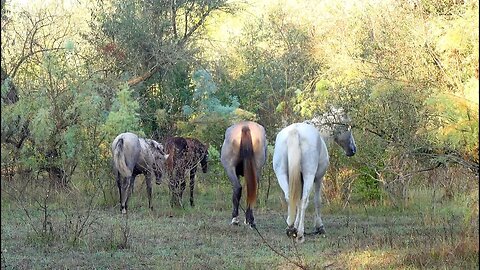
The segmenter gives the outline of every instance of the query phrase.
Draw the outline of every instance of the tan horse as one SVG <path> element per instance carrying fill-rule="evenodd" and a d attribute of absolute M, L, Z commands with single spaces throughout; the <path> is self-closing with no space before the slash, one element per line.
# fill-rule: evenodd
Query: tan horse
<path fill-rule="evenodd" d="M 135 178 L 140 174 L 144 174 L 147 190 L 149 208 L 152 209 L 151 196 L 152 198 L 152 179 L 155 178 L 158 185 L 160 184 L 164 163 L 168 156 L 164 151 L 162 144 L 150 139 L 139 138 L 136 134 L 130 133 L 122 133 L 116 137 L 112 144 L 113 168 L 120 196 L 121 213 L 126 213 L 128 200 L 133 190 Z"/>
<path fill-rule="evenodd" d="M 242 186 L 239 180 L 239 176 L 244 176 L 245 179 L 247 192 L 246 218 L 245 223 L 253 227 L 255 226 L 253 211 L 252 209 L 256 201 L 257 193 L 257 185 L 260 177 L 262 168 L 265 164 L 267 152 L 267 145 L 265 131 L 264 127 L 254 122 L 248 121 L 244 121 L 229 127 L 226 131 L 224 140 L 221 151 L 221 162 L 233 186 L 233 193 L 232 197 L 233 207 L 231 224 L 238 225 L 239 221 L 238 216 L 238 209 L 240 200 L 242 193 Z"/>

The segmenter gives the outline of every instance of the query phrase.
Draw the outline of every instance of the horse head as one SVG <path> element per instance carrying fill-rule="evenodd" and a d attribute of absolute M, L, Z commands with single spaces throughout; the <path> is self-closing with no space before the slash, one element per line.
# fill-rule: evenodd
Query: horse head
<path fill-rule="evenodd" d="M 326 113 L 330 115 L 330 121 L 332 126 L 333 134 L 334 141 L 340 146 L 341 146 L 347 156 L 353 156 L 356 152 L 356 145 L 353 136 L 350 123 L 352 121 L 343 108 L 330 107 L 330 112 Z"/>
<path fill-rule="evenodd" d="M 206 145 L 202 145 L 201 149 L 203 156 L 200 162 L 202 168 L 202 172 L 205 173 L 207 173 L 208 169 L 208 157 L 209 155 L 208 150 L 209 146 L 207 143 Z"/>
<path fill-rule="evenodd" d="M 351 124 L 351 120 L 343 108 L 330 107 L 330 109 L 319 117 L 317 116 L 310 120 L 304 121 L 307 123 L 312 124 L 317 128 L 324 138 L 332 138 L 344 151 L 347 156 L 353 156 L 356 152 L 356 146 L 354 138 L 352 132 L 350 122 Z"/>
<path fill-rule="evenodd" d="M 147 141 L 154 158 L 153 165 L 153 170 L 155 174 L 157 184 L 159 184 L 163 175 L 164 165 L 169 156 L 170 155 L 165 153 L 163 145 L 153 140 L 148 139 L 145 141 Z"/>
<path fill-rule="evenodd" d="M 338 124 L 333 133 L 334 141 L 344 150 L 346 155 L 350 157 L 351 156 L 353 156 L 356 152 L 356 146 L 354 138 L 351 130 L 351 126 L 350 125 L 342 124 Z"/>

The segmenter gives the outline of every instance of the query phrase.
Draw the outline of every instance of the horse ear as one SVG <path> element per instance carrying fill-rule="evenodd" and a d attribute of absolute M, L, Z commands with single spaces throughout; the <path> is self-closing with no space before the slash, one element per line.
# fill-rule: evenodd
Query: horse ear
<path fill-rule="evenodd" d="M 154 149 L 161 150 L 162 150 L 161 147 L 161 145 L 157 142 L 154 140 L 149 140 L 150 147 Z"/>
<path fill-rule="evenodd" d="M 149 139 L 145 139 L 145 140 L 151 148 L 155 148 L 155 144 L 153 140 Z"/>

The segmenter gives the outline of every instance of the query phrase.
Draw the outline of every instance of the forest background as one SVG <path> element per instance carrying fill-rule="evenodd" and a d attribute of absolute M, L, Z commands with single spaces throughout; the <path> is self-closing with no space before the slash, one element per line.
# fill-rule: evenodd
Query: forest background
<path fill-rule="evenodd" d="M 142 260 L 128 261 L 139 252 L 138 240 L 159 236 L 155 228 L 154 236 L 134 230 L 132 223 L 119 215 L 117 190 L 111 168 L 110 144 L 118 133 L 129 131 L 162 142 L 170 136 L 190 136 L 209 143 L 210 173 L 198 175 L 197 209 L 168 209 L 167 187 L 155 187 L 154 199 L 159 209 L 153 216 L 146 211 L 142 183 L 136 185 L 132 211 L 139 211 L 138 221 L 143 219 L 147 228 L 164 218 L 183 219 L 198 219 L 212 206 L 218 213 L 213 218 L 224 223 L 229 217 L 230 187 L 219 161 L 219 153 L 226 127 L 240 120 L 255 120 L 267 130 L 270 154 L 260 188 L 259 213 L 276 218 L 286 211 L 271 166 L 271 156 L 276 133 L 288 124 L 318 116 L 332 107 L 343 107 L 350 116 L 358 151 L 354 158 L 347 158 L 335 147 L 330 147 L 331 162 L 323 190 L 325 215 L 334 215 L 332 225 L 344 226 L 342 219 L 354 217 L 358 225 L 379 228 L 350 239 L 333 251 L 329 248 L 349 233 L 341 230 L 321 246 L 328 256 L 319 258 L 316 250 L 322 239 L 315 239 L 302 250 L 294 249 L 284 234 L 282 220 L 272 225 L 277 235 L 270 240 L 280 244 L 284 252 L 296 254 L 301 266 L 313 268 L 400 267 L 478 267 L 479 67 L 479 2 L 470 0 L 335 1 L 311 0 L 272 0 L 250 1 L 200 0 L 125 1 L 108 0 L 59 1 L 1 1 L 1 106 L 2 268 L 57 267 L 59 258 L 71 258 L 63 265 L 108 268 L 138 267 Z M 247 262 L 257 268 L 286 267 L 289 262 L 272 253 L 254 232 L 247 232 L 263 253 L 240 258 L 232 258 L 222 252 L 212 257 L 202 255 L 179 259 L 163 261 L 165 254 L 149 254 L 159 268 L 213 268 L 211 259 L 222 269 Z M 65 254 L 95 254 L 110 251 L 111 259 L 78 261 Z M 377 213 L 379 220 L 389 213 L 400 225 L 389 231 L 385 224 L 366 213 Z M 427 246 L 424 241 L 433 237 L 428 232 L 443 235 Z M 121 261 L 112 254 L 131 254 Z M 228 226 L 223 226 L 221 236 L 228 237 Z M 425 231 L 419 231 L 406 224 L 416 224 Z M 235 231 L 241 242 L 244 230 Z M 61 247 L 58 253 L 52 252 L 52 246 Z"/>

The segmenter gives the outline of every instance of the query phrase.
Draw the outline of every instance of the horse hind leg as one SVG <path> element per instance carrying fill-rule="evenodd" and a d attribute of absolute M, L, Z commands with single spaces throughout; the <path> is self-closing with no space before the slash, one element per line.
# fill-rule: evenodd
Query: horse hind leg
<path fill-rule="evenodd" d="M 128 192 L 125 203 L 125 211 L 127 208 L 128 202 L 133 193 L 134 188 L 134 184 L 136 176 L 136 174 L 135 174 L 131 176 L 128 181 L 126 191 L 128 188 Z"/>
<path fill-rule="evenodd" d="M 190 203 L 191 207 L 194 207 L 194 189 L 195 181 L 196 167 L 192 169 L 191 168 L 190 175 Z"/>
<path fill-rule="evenodd" d="M 245 224 L 250 225 L 250 228 L 254 228 L 256 226 L 255 223 L 254 219 L 253 210 L 249 205 L 248 207 L 245 214 L 246 214 Z"/>
<path fill-rule="evenodd" d="M 240 199 L 241 199 L 242 191 L 242 187 L 240 183 L 237 175 L 235 171 L 235 167 L 231 167 L 233 168 L 226 170 L 228 177 L 232 184 L 232 202 L 233 206 L 232 213 L 232 220 L 230 224 L 233 225 L 239 225 L 238 211 Z"/>
<path fill-rule="evenodd" d="M 177 208 L 178 207 L 183 207 L 182 202 L 182 195 L 183 191 L 181 190 L 185 188 L 185 180 L 183 176 L 185 175 L 180 172 L 181 169 L 176 169 L 175 172 L 171 178 L 170 188 L 171 192 L 171 207 Z"/>
<path fill-rule="evenodd" d="M 128 177 L 122 177 L 122 180 L 119 186 L 120 194 L 120 198 L 121 210 L 122 214 L 126 214 L 127 213 L 128 203 L 129 198 L 131 194 L 133 187 L 132 189 L 133 184 L 132 177 L 134 180 L 134 177 L 130 176 Z"/>
<path fill-rule="evenodd" d="M 298 231 L 297 236 L 295 239 L 297 243 L 303 243 L 305 239 L 304 236 L 304 228 L 305 212 L 307 208 L 309 200 L 309 197 L 310 191 L 313 185 L 315 175 L 305 174 L 303 176 L 304 182 L 301 202 L 299 205 L 298 225 L 297 229 Z"/>
<path fill-rule="evenodd" d="M 322 220 L 320 211 L 321 207 L 321 189 L 323 177 L 322 177 L 315 179 L 315 194 L 314 198 L 315 210 L 315 214 L 314 225 L 315 229 L 314 234 L 325 235 L 326 231 L 325 231 L 323 222 Z"/>
<path fill-rule="evenodd" d="M 181 207 L 183 207 L 182 198 L 183 198 L 183 194 L 186 188 L 186 175 L 184 170 L 183 173 L 181 175 L 180 189 L 179 191 L 178 200 Z"/>
<path fill-rule="evenodd" d="M 120 172 L 117 172 L 115 173 L 116 177 L 116 183 L 118 188 L 119 194 L 119 199 L 121 211 L 123 210 L 122 205 L 122 188 L 121 184 L 122 176 L 118 173 Z"/>
<path fill-rule="evenodd" d="M 232 200 L 233 206 L 232 215 L 232 219 L 231 224 L 234 225 L 239 225 L 240 220 L 239 222 L 238 213 L 239 205 L 242 193 L 242 187 L 239 183 L 238 185 L 234 185 L 233 189 Z"/>

